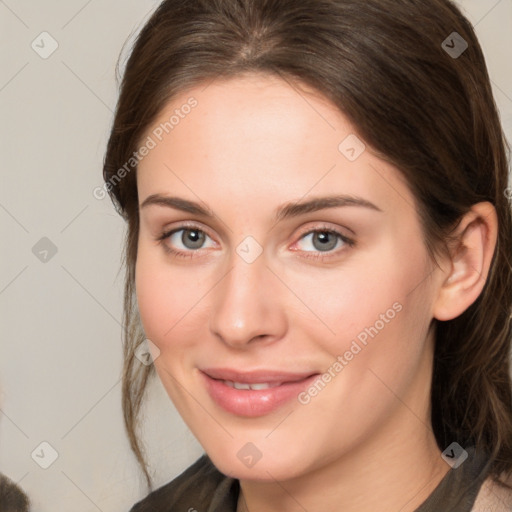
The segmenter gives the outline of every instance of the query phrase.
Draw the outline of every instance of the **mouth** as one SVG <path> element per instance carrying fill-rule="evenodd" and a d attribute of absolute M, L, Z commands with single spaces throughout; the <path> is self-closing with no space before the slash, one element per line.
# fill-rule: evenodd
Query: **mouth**
<path fill-rule="evenodd" d="M 256 417 L 268 414 L 276 410 L 294 398 L 311 384 L 320 374 L 316 372 L 307 372 L 293 373 L 268 370 L 262 370 L 242 372 L 235 370 L 223 368 L 209 368 L 200 370 L 205 387 L 213 401 L 224 410 L 235 415 L 247 417 Z"/>

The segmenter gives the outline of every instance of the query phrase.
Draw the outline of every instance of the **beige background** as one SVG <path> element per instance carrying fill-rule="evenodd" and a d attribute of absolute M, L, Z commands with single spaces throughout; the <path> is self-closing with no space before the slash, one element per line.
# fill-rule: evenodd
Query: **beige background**
<path fill-rule="evenodd" d="M 92 190 L 101 185 L 101 165 L 116 98 L 115 63 L 126 39 L 138 29 L 159 2 L 147 0 L 66 0 L 0 0 L 1 67 L 0 71 L 1 151 L 0 222 L 3 247 L 0 270 L 0 470 L 24 487 L 33 500 L 33 512 L 118 512 L 127 511 L 145 492 L 124 435 L 120 405 L 122 273 L 118 275 L 124 226 L 108 199 L 97 200 Z M 487 58 L 496 98 L 507 134 L 512 141 L 512 0 L 463 0 L 459 2 L 475 26 Z M 152 387 L 145 430 L 156 484 L 161 485 L 180 472 L 199 456 L 202 451 L 177 414 L 157 381 Z M 36 50 L 44 55 L 57 43 L 58 49 L 45 60 L 31 47 L 33 40 Z M 53 449 L 59 457 L 45 470 L 39 464 L 50 463 Z"/>

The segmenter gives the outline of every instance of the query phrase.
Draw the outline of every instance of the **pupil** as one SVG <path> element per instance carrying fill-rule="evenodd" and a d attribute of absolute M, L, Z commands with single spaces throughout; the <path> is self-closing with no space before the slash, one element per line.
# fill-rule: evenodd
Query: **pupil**
<path fill-rule="evenodd" d="M 192 249 L 199 248 L 202 244 L 204 240 L 204 234 L 198 230 L 187 230 L 183 232 L 182 239 L 183 244 L 187 247 Z"/>
<path fill-rule="evenodd" d="M 332 237 L 332 233 L 328 232 L 319 232 L 314 235 L 313 242 L 318 241 L 320 247 L 316 247 L 317 249 L 322 250 L 330 250 L 334 248 L 336 244 L 336 238 Z M 328 238 L 331 237 L 331 240 Z"/>

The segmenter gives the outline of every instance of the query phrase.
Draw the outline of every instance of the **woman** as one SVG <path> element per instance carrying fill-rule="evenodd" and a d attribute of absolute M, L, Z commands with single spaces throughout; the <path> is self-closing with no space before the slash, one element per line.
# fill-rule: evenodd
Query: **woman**
<path fill-rule="evenodd" d="M 128 224 L 126 248 L 124 414 L 132 447 L 150 482 L 136 428 L 145 387 L 154 366 L 170 398 L 206 453 L 186 472 L 133 507 L 132 511 L 415 511 L 512 509 L 510 478 L 512 467 L 512 404 L 509 365 L 512 300 L 512 219 L 507 194 L 507 161 L 504 140 L 480 46 L 468 21 L 446 0 L 164 0 L 140 34 L 127 63 L 104 166 L 105 187 Z M 149 349 L 155 365 L 147 365 L 142 354 Z"/>

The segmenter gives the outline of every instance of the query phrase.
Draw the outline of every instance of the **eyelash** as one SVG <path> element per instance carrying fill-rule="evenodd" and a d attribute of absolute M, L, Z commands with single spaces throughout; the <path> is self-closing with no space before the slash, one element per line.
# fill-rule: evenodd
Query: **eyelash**
<path fill-rule="evenodd" d="M 200 252 L 202 249 L 184 251 L 180 251 L 172 248 L 164 242 L 170 237 L 177 232 L 189 230 L 202 232 L 209 237 L 208 233 L 196 225 L 190 224 L 192 225 L 184 225 L 164 232 L 155 239 L 161 244 L 166 252 L 174 257 L 181 258 L 193 258 L 194 253 Z M 320 226 L 316 228 L 307 230 L 300 235 L 299 240 L 301 240 L 308 235 L 316 233 L 327 233 L 335 235 L 347 246 L 350 248 L 356 245 L 355 240 L 349 238 L 337 231 L 327 226 Z M 316 252 L 312 251 L 301 251 L 305 253 L 303 257 L 311 259 L 323 261 L 332 257 L 344 249 L 343 248 L 332 251 L 327 251 L 323 253 L 320 251 Z"/>

